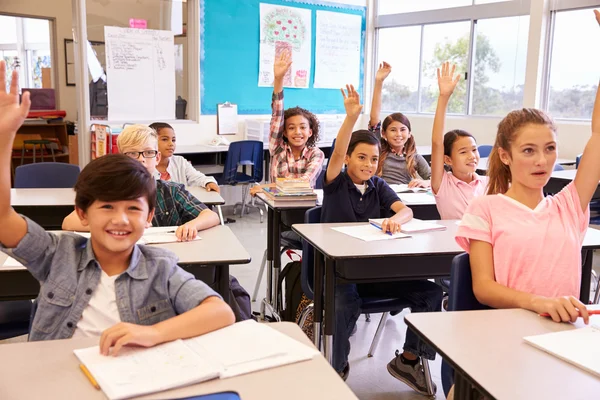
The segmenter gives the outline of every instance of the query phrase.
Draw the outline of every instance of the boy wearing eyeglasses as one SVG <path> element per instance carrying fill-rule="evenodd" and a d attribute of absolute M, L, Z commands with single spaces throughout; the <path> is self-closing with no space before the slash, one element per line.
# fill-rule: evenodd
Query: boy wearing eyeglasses
<path fill-rule="evenodd" d="M 151 174 L 157 178 L 156 183 L 157 187 L 156 193 L 157 197 L 155 213 L 152 222 L 152 226 L 177 226 L 176 235 L 179 241 L 187 241 L 195 239 L 198 232 L 220 224 L 218 215 L 189 193 L 182 184 L 160 180 L 156 167 L 160 161 L 161 155 L 158 151 L 158 138 L 156 132 L 147 126 L 138 124 L 128 126 L 119 134 L 117 143 L 120 153 L 137 160 L 142 163 Z M 64 230 L 83 231 L 90 230 L 82 222 L 75 211 L 64 219 L 62 227 Z"/>

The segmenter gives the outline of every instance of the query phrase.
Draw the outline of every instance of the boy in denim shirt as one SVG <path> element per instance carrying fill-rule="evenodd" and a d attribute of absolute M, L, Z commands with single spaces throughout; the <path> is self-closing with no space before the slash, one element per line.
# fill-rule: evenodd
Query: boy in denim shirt
<path fill-rule="evenodd" d="M 91 231 L 91 239 L 68 233 L 57 235 L 46 232 L 33 221 L 16 213 L 10 205 L 10 162 L 13 142 L 18 129 L 27 115 L 30 104 L 29 93 L 24 93 L 21 106 L 18 101 L 18 74 L 14 71 L 9 94 L 5 92 L 6 63 L 0 60 L 0 153 L 3 166 L 0 170 L 0 249 L 24 264 L 41 285 L 37 311 L 32 326 L 30 340 L 66 339 L 75 336 L 100 336 L 100 350 L 102 354 L 118 354 L 123 345 L 152 346 L 181 338 L 191 337 L 222 328 L 234 322 L 234 316 L 228 305 L 211 289 L 177 266 L 177 257 L 167 250 L 135 245 L 153 217 L 156 199 L 156 186 L 153 178 L 142 164 L 123 155 L 109 155 L 93 161 L 82 171 L 75 187 L 77 214 Z"/>

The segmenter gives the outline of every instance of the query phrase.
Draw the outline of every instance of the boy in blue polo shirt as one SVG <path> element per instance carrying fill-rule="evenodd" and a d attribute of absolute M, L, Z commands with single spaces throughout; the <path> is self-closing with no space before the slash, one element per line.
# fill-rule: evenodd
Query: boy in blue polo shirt
<path fill-rule="evenodd" d="M 412 219 L 412 210 L 404 205 L 393 190 L 381 179 L 375 175 L 379 157 L 379 140 L 367 130 L 352 131 L 362 109 L 357 91 L 351 85 L 347 87 L 348 95 L 343 90 L 346 117 L 337 136 L 336 145 L 327 168 L 324 190 L 324 199 L 321 218 L 323 223 L 344 222 L 367 222 L 369 218 L 380 218 L 388 214 L 394 214 L 382 222 L 382 229 L 391 233 L 399 232 L 402 224 Z M 359 316 L 361 307 L 361 297 L 386 297 L 405 298 L 407 306 L 414 312 L 440 311 L 443 292 L 439 286 L 426 280 L 370 284 L 351 284 L 337 285 L 335 298 L 336 324 L 334 340 L 333 366 L 345 380 L 349 372 L 348 356 L 350 351 L 349 338 Z M 387 366 L 389 373 L 421 394 L 428 395 L 424 373 L 419 357 L 434 359 L 436 351 L 419 340 L 414 332 L 407 330 L 403 354 L 396 350 L 396 356 Z M 346 171 L 342 171 L 343 164 L 347 165 Z"/>

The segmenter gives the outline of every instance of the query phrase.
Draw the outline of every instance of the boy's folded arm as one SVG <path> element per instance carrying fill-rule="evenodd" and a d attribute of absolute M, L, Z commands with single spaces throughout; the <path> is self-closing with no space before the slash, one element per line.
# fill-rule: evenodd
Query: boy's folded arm
<path fill-rule="evenodd" d="M 205 230 L 220 224 L 220 219 L 218 215 L 213 211 L 209 209 L 205 209 L 193 220 L 191 221 L 195 226 L 198 231 Z"/>

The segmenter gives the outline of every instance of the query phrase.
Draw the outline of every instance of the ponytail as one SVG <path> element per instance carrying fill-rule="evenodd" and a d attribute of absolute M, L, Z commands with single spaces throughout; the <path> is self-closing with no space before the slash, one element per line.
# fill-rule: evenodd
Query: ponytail
<path fill-rule="evenodd" d="M 512 177 L 509 166 L 505 164 L 501 161 L 497 145 L 494 146 L 488 159 L 488 164 L 487 175 L 489 178 L 487 189 L 487 194 L 503 194 L 508 190 Z"/>

